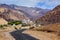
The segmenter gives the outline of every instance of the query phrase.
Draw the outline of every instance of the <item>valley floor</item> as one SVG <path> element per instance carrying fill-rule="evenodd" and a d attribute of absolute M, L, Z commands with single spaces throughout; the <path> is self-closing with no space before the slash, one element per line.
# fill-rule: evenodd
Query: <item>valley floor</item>
<path fill-rule="evenodd" d="M 35 31 L 23 29 L 19 30 L 18 30 L 10 32 L 2 32 L 1 30 L 0 35 L 0 40 L 60 40 L 58 36 L 52 33 L 50 33 L 39 31 Z"/>

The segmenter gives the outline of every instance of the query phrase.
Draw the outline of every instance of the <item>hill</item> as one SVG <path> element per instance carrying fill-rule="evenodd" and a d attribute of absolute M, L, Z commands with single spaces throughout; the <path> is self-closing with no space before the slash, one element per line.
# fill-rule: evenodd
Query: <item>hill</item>
<path fill-rule="evenodd" d="M 0 17 L 5 19 L 9 21 L 12 20 L 18 20 L 29 19 L 25 14 L 24 16 L 24 12 L 14 9 L 10 8 L 8 5 L 2 4 L 0 6 Z"/>
<path fill-rule="evenodd" d="M 56 23 L 60 23 L 60 5 L 59 5 L 52 10 L 48 12 L 43 16 L 36 20 L 37 23 L 42 24 L 51 24 Z"/>
<path fill-rule="evenodd" d="M 5 19 L 1 18 L 0 19 L 0 25 L 4 25 L 8 23 Z"/>
<path fill-rule="evenodd" d="M 48 11 L 50 11 L 48 9 L 44 9 L 33 7 L 35 8 L 31 7 L 27 7 L 14 5 L 13 4 L 9 5 L 4 4 L 0 4 L 0 17 L 10 21 L 15 20 L 19 20 L 28 19 L 33 20 L 37 19 L 37 18 L 42 16 Z"/>

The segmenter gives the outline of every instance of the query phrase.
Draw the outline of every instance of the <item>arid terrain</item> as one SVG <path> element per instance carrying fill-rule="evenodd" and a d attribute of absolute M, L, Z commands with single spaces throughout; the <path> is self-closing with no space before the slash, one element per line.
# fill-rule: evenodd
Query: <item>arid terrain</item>
<path fill-rule="evenodd" d="M 20 6 L 12 5 L 0 4 L 0 40 L 60 40 L 60 5 L 59 5 L 53 9 L 49 11 L 48 9 L 44 9 L 38 8 L 28 7 Z"/>
<path fill-rule="evenodd" d="M 60 36 L 53 32 L 40 31 L 29 29 L 24 28 L 26 29 L 24 29 L 16 30 L 10 27 L 10 28 L 3 30 L 5 29 L 0 29 L 0 40 L 60 40 Z M 48 30 L 47 29 L 47 31 L 48 31 Z"/>

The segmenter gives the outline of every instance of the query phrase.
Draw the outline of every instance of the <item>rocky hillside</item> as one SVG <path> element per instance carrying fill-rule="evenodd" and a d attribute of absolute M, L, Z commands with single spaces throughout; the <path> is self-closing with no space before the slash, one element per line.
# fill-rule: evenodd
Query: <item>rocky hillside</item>
<path fill-rule="evenodd" d="M 43 9 L 35 7 L 28 7 L 22 6 L 18 6 L 11 4 L 10 7 L 20 11 L 24 12 L 24 15 L 28 16 L 29 18 L 33 20 L 34 18 L 34 20 L 39 17 L 43 16 L 43 15 L 50 10 L 46 9 Z"/>
<path fill-rule="evenodd" d="M 25 11 L 24 15 L 25 14 L 31 19 L 35 20 L 35 19 L 44 15 L 45 15 L 45 13 L 49 11 L 48 9 L 44 9 L 38 8 L 34 7 L 36 8 L 30 7 L 24 7 L 20 6 L 19 9 L 23 11 L 24 13 Z"/>
<path fill-rule="evenodd" d="M 46 13 L 47 14 L 43 16 L 36 20 L 38 21 L 35 22 L 42 24 L 47 24 L 56 23 L 60 23 L 60 5 L 59 5 L 52 10 Z"/>
<path fill-rule="evenodd" d="M 18 6 L 11 4 L 12 5 L 0 4 L 0 17 L 5 19 L 9 21 L 16 20 L 31 19 L 32 20 L 38 19 L 37 18 L 42 16 L 48 11 L 50 11 L 48 9 L 44 9 L 38 8 L 34 7 L 36 8 L 30 7 Z"/>
<path fill-rule="evenodd" d="M 2 4 L 0 6 L 0 17 L 5 19 L 8 20 L 18 20 L 29 19 L 25 14 L 24 16 L 24 12 L 14 9 L 10 8 L 8 5 Z"/>
<path fill-rule="evenodd" d="M 0 19 L 0 25 L 4 25 L 9 23 L 5 20 L 6 19 L 1 18 Z"/>

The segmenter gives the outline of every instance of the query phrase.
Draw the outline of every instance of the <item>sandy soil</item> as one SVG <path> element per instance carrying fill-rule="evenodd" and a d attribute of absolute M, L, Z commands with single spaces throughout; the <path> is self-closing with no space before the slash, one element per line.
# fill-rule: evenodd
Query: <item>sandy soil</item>
<path fill-rule="evenodd" d="M 56 34 L 44 32 L 38 31 L 35 31 L 27 30 L 22 33 L 30 35 L 40 40 L 60 40 L 58 36 Z"/>
<path fill-rule="evenodd" d="M 10 32 L 0 32 L 0 40 L 16 40 L 8 33 Z"/>
<path fill-rule="evenodd" d="M 60 40 L 60 37 L 53 33 L 44 32 L 40 31 L 36 31 L 30 30 L 21 29 L 21 30 L 9 31 L 0 31 L 0 40 Z"/>

